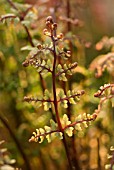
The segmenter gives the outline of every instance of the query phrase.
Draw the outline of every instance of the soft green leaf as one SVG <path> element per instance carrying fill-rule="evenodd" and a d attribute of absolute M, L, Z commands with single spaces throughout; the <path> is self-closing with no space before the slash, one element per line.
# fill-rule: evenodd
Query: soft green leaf
<path fill-rule="evenodd" d="M 91 115 L 89 114 L 87 114 L 87 119 L 91 119 Z"/>
<path fill-rule="evenodd" d="M 32 12 L 34 11 L 29 11 L 26 16 L 25 19 L 31 21 L 32 23 L 32 21 L 37 19 L 37 15 L 34 13 Z"/>
<path fill-rule="evenodd" d="M 42 69 L 42 72 L 39 74 L 43 75 L 47 75 L 45 74 L 48 73 L 48 70 Z"/>
<path fill-rule="evenodd" d="M 86 113 L 83 113 L 82 118 L 82 119 L 86 120 L 87 118 L 87 117 Z"/>
<path fill-rule="evenodd" d="M 28 45 L 29 46 L 25 46 L 21 48 L 21 51 L 28 50 L 30 51 L 34 49 L 34 48 Z"/>
<path fill-rule="evenodd" d="M 41 66 L 45 66 L 46 63 L 44 59 L 41 64 Z"/>
<path fill-rule="evenodd" d="M 36 137 L 34 139 L 35 142 L 38 142 L 38 139 L 40 138 Z"/>
<path fill-rule="evenodd" d="M 57 137 L 60 139 L 63 139 L 63 133 L 61 132 L 56 132 L 55 135 Z"/>
<path fill-rule="evenodd" d="M 40 139 L 39 143 L 42 143 L 44 139 L 44 136 L 41 136 L 39 137 Z"/>
<path fill-rule="evenodd" d="M 8 26 L 11 24 L 12 18 L 7 18 L 6 22 Z"/>
<path fill-rule="evenodd" d="M 68 90 L 67 95 L 69 98 L 71 96 L 71 92 L 72 91 Z"/>
<path fill-rule="evenodd" d="M 78 123 L 75 125 L 75 129 L 79 131 L 83 131 L 82 130 L 80 123 Z"/>
<path fill-rule="evenodd" d="M 63 66 L 66 71 L 68 68 L 68 67 L 65 63 Z"/>
<path fill-rule="evenodd" d="M 75 89 L 74 91 L 73 89 L 71 92 L 71 95 L 75 95 L 76 93 Z"/>
<path fill-rule="evenodd" d="M 30 26 L 31 22 L 28 20 L 24 20 L 20 22 L 22 23 L 22 24 L 28 27 Z"/>
<path fill-rule="evenodd" d="M 70 70 L 68 70 L 67 73 L 68 75 L 72 75 L 72 71 Z"/>
<path fill-rule="evenodd" d="M 67 81 L 67 79 L 65 75 L 65 73 L 63 73 L 59 76 L 59 80 L 66 81 Z"/>
<path fill-rule="evenodd" d="M 79 121 L 83 120 L 82 119 L 82 115 L 81 114 L 76 117 L 76 122 Z"/>
<path fill-rule="evenodd" d="M 42 135 L 45 134 L 45 130 L 43 128 L 39 128 L 40 135 L 41 133 Z M 41 136 L 39 137 L 40 139 L 39 143 L 42 143 L 44 139 L 44 136 Z"/>
<path fill-rule="evenodd" d="M 45 132 L 46 131 L 42 128 L 39 128 L 39 130 L 40 134 L 44 134 Z"/>
<path fill-rule="evenodd" d="M 69 102 L 72 104 L 76 104 L 76 103 L 73 98 L 69 98 Z"/>
<path fill-rule="evenodd" d="M 42 106 L 42 102 L 41 101 L 37 101 L 36 106 L 35 104 L 36 108 L 38 108 Z"/>
<path fill-rule="evenodd" d="M 50 92 L 46 89 L 44 92 L 44 98 L 45 100 L 49 99 L 51 95 L 50 96 Z"/>
<path fill-rule="evenodd" d="M 48 109 L 51 108 L 51 103 L 49 102 L 45 102 L 43 103 L 44 107 L 44 110 L 46 111 L 50 110 Z"/>
<path fill-rule="evenodd" d="M 0 149 L 0 151 L 2 154 L 6 152 L 7 150 L 7 148 L 2 148 L 4 149 Z"/>
<path fill-rule="evenodd" d="M 51 134 L 47 134 L 49 135 L 46 135 L 46 138 L 49 144 L 51 141 Z"/>
<path fill-rule="evenodd" d="M 12 166 L 8 165 L 2 165 L 0 169 L 3 170 L 14 170 L 14 168 Z"/>
<path fill-rule="evenodd" d="M 12 164 L 16 163 L 16 160 L 15 159 L 11 159 L 10 162 L 10 164 Z"/>
<path fill-rule="evenodd" d="M 39 129 L 36 129 L 36 133 L 38 137 L 40 134 L 40 133 Z"/>
<path fill-rule="evenodd" d="M 69 119 L 67 115 L 65 113 L 63 116 L 62 123 L 64 126 L 65 127 L 67 125 L 71 124 L 71 120 L 70 122 Z"/>
<path fill-rule="evenodd" d="M 38 67 L 37 70 L 37 72 L 41 72 L 42 71 L 42 67 Z"/>
<path fill-rule="evenodd" d="M 62 105 L 64 108 L 68 108 L 68 104 L 67 103 L 63 103 Z"/>
<path fill-rule="evenodd" d="M 83 124 L 85 128 L 88 128 L 88 125 L 86 121 L 83 121 Z"/>
<path fill-rule="evenodd" d="M 79 96 L 75 96 L 75 101 L 80 101 L 80 97 Z"/>
<path fill-rule="evenodd" d="M 7 19 L 2 19 L 2 24 L 5 24 L 6 20 Z"/>
<path fill-rule="evenodd" d="M 47 126 L 44 126 L 45 131 L 48 133 L 51 131 L 51 127 Z"/>
<path fill-rule="evenodd" d="M 33 132 L 34 137 L 38 136 L 37 135 L 36 132 Z"/>
<path fill-rule="evenodd" d="M 106 170 L 110 169 L 111 168 L 111 164 L 106 164 L 105 167 Z"/>
<path fill-rule="evenodd" d="M 17 25 L 20 21 L 19 17 L 18 17 L 14 18 L 13 22 L 14 20 L 14 25 Z"/>
<path fill-rule="evenodd" d="M 61 64 L 58 64 L 57 67 L 58 71 L 61 71 L 62 67 Z"/>
<path fill-rule="evenodd" d="M 92 124 L 90 120 L 88 123 L 90 126 Z"/>
<path fill-rule="evenodd" d="M 61 103 L 61 106 L 65 108 L 68 108 L 68 103 L 67 105 L 68 101 L 67 100 L 63 100 Z"/>
<path fill-rule="evenodd" d="M 63 121 L 66 122 L 70 119 L 68 117 L 65 113 L 63 116 Z"/>
<path fill-rule="evenodd" d="M 57 129 L 57 125 L 51 118 L 50 122 L 51 128 L 52 130 L 56 130 Z"/>
<path fill-rule="evenodd" d="M 114 151 L 114 146 L 111 146 L 110 149 L 110 151 Z"/>
<path fill-rule="evenodd" d="M 109 155 L 108 153 L 107 158 L 109 159 L 113 158 L 113 155 Z"/>
<path fill-rule="evenodd" d="M 66 134 L 70 137 L 74 134 L 73 133 L 74 128 L 72 127 L 70 127 L 65 130 Z"/>
<path fill-rule="evenodd" d="M 61 89 L 58 95 L 60 98 L 65 98 L 67 96 L 63 93 L 65 92 Z"/>
<path fill-rule="evenodd" d="M 64 114 L 62 119 L 61 120 L 62 127 L 66 127 L 67 125 L 71 124 L 71 122 L 66 114 Z M 71 129 L 72 129 L 72 128 L 71 127 Z M 66 129 L 66 131 L 67 131 L 67 130 Z"/>
<path fill-rule="evenodd" d="M 14 3 L 15 5 L 19 10 L 24 12 L 25 11 L 31 7 L 31 5 L 29 4 L 23 4 L 16 2 Z"/>
<path fill-rule="evenodd" d="M 47 61 L 47 64 L 48 68 L 52 68 L 52 62 L 49 58 Z"/>
<path fill-rule="evenodd" d="M 6 141 L 2 140 L 0 141 L 0 145 L 1 145 Z"/>
<path fill-rule="evenodd" d="M 38 53 L 38 48 L 37 47 L 33 47 L 32 51 L 30 51 L 29 55 L 33 57 L 35 55 Z M 39 61 L 40 61 L 40 60 L 39 59 Z"/>

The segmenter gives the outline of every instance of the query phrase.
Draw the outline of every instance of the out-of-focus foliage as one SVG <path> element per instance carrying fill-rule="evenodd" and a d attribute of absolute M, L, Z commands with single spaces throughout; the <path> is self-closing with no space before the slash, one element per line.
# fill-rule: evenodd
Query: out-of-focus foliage
<path fill-rule="evenodd" d="M 33 48 L 27 33 L 26 26 L 30 32 L 34 45 L 50 41 L 41 33 L 44 27 L 45 19 L 48 15 L 52 15 L 54 19 L 58 22 L 58 30 L 64 32 L 64 43 L 66 52 L 70 48 L 72 55 L 72 62 L 78 62 L 78 66 L 74 70 L 72 78 L 67 82 L 71 82 L 71 88 L 79 89 L 84 89 L 85 93 L 80 102 L 72 107 L 72 119 L 85 112 L 91 115 L 97 107 L 100 99 L 95 98 L 94 94 L 99 88 L 101 86 L 108 83 L 114 83 L 114 75 L 113 71 L 114 67 L 114 53 L 113 55 L 114 43 L 113 32 L 114 26 L 112 21 L 114 17 L 114 13 L 112 8 L 114 4 L 113 0 L 111 1 L 98 1 L 74 0 L 70 1 L 70 14 L 68 11 L 67 1 L 54 0 L 38 1 L 32 1 L 13 0 L 19 11 L 14 9 L 8 2 L 8 0 L 0 0 L 0 16 L 6 16 L 6 20 L 4 24 L 0 22 L 0 121 L 0 140 L 5 140 L 7 144 L 7 148 L 11 153 L 12 157 L 17 160 L 18 167 L 29 170 L 40 169 L 60 169 L 65 170 L 67 162 L 61 140 L 55 139 L 50 144 L 44 139 L 42 144 L 28 142 L 32 132 L 36 129 L 48 125 L 52 116 L 49 109 L 46 113 L 42 107 L 34 103 L 27 103 L 23 101 L 24 97 L 32 95 L 41 96 L 43 92 L 39 76 L 34 68 L 30 67 L 26 69 L 22 65 L 23 62 L 28 54 L 26 48 L 30 50 Z M 75 131 L 75 145 L 78 159 L 81 169 L 90 170 L 104 168 L 107 161 L 107 154 L 109 151 L 110 146 L 113 146 L 114 140 L 114 135 L 113 131 L 114 125 L 114 116 L 113 101 L 107 100 L 103 106 L 96 121 L 86 130 L 86 129 L 77 133 Z M 44 78 L 46 79 L 46 87 L 51 90 L 50 75 Z M 24 20 L 20 20 L 19 16 L 23 16 L 27 12 Z M 64 109 L 61 109 L 62 115 L 65 114 Z M 9 13 L 12 19 L 7 19 Z M 51 69 L 51 64 L 48 60 L 48 64 Z M 58 66 L 58 70 L 61 70 L 61 66 Z M 97 70 L 97 77 L 95 77 L 95 73 Z M 18 17 L 11 16 L 12 14 L 18 16 Z M 26 1 L 30 5 L 25 5 Z M 70 143 L 70 139 L 68 139 L 68 143 Z M 62 41 L 60 46 L 63 46 Z"/>
<path fill-rule="evenodd" d="M 16 167 L 15 169 L 13 164 L 15 164 L 16 160 L 14 159 L 10 159 L 9 154 L 8 156 L 8 152 L 6 148 L 0 147 L 0 168 L 2 170 L 18 170 Z M 4 143 L 4 141 L 0 141 L 0 146 Z"/>
<path fill-rule="evenodd" d="M 114 147 L 112 145 L 110 148 L 110 154 L 108 154 L 108 158 L 110 161 L 109 160 L 110 163 L 105 165 L 105 169 L 114 169 Z"/>

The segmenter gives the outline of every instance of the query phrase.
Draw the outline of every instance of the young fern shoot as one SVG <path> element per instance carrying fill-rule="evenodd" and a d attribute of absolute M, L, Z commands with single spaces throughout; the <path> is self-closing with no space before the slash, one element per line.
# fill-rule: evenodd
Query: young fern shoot
<path fill-rule="evenodd" d="M 75 122 L 71 122 L 66 114 L 63 115 L 62 118 L 60 117 L 59 108 L 63 106 L 64 108 L 68 108 L 68 103 L 72 104 L 76 104 L 76 103 L 84 93 L 84 91 L 83 90 L 79 91 L 72 90 L 68 90 L 65 94 L 64 89 L 60 89 L 59 93 L 57 93 L 57 89 L 56 84 L 57 86 L 58 81 L 67 81 L 67 77 L 68 75 L 72 75 L 72 71 L 76 66 L 77 68 L 77 62 L 73 63 L 67 64 L 66 60 L 68 60 L 71 55 L 70 51 L 69 50 L 65 51 L 64 48 L 59 47 L 59 43 L 63 40 L 63 34 L 61 33 L 57 34 L 57 25 L 53 20 L 51 16 L 49 16 L 46 20 L 46 27 L 44 30 L 44 35 L 48 36 L 51 40 L 50 45 L 43 45 L 39 44 L 31 51 L 26 59 L 23 63 L 23 67 L 24 65 L 26 67 L 30 65 L 36 68 L 38 72 L 42 75 L 47 75 L 45 74 L 49 73 L 51 74 L 52 86 L 52 92 L 47 89 L 45 89 L 44 94 L 44 96 L 35 98 L 37 97 L 30 97 L 24 96 L 24 100 L 28 102 L 32 102 L 33 101 L 39 103 L 39 106 L 43 105 L 45 111 L 50 110 L 48 109 L 53 108 L 55 114 L 54 114 L 56 118 L 56 123 L 55 121 L 51 119 L 50 122 L 50 126 L 44 126 L 44 128 L 42 128 L 36 129 L 36 132 L 33 132 L 33 134 L 29 141 L 30 142 L 32 141 L 42 143 L 45 137 L 49 143 L 50 141 L 56 137 L 63 140 L 63 144 L 65 148 L 70 168 L 71 169 L 73 168 L 72 167 L 69 153 L 65 137 L 65 132 L 69 137 L 73 136 L 73 134 L 74 130 L 78 131 L 82 130 L 83 126 L 87 128 L 91 121 L 95 120 L 96 118 L 95 114 L 91 115 L 85 113 L 82 115 L 77 116 L 74 121 Z M 44 54 L 47 50 L 50 55 L 49 54 L 47 58 Z M 61 60 L 62 62 L 59 61 Z"/>

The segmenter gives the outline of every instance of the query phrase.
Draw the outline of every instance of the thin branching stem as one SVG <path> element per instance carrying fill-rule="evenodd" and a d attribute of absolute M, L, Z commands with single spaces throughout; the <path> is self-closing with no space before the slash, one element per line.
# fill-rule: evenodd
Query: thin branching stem
<path fill-rule="evenodd" d="M 56 91 L 56 78 L 55 74 L 57 73 L 55 73 L 57 58 L 55 46 L 55 42 L 53 36 L 51 37 L 53 44 L 53 51 L 54 59 L 53 64 L 52 79 L 53 89 L 54 103 L 55 111 L 58 125 L 59 129 L 62 130 L 62 125 L 61 124 L 59 115 L 58 110 L 58 105 Z"/>
<path fill-rule="evenodd" d="M 69 101 L 70 98 L 72 98 L 80 96 L 84 94 L 85 93 L 83 89 L 80 93 L 69 96 L 63 97 L 65 98 L 61 98 L 57 101 L 60 102 L 61 102 L 65 100 Z"/>
<path fill-rule="evenodd" d="M 72 170 L 72 164 L 70 159 L 70 155 L 68 150 L 66 141 L 62 127 L 60 120 L 58 109 L 58 105 L 56 91 L 56 73 L 55 72 L 57 59 L 56 48 L 55 49 L 56 46 L 55 41 L 53 35 L 51 37 L 53 44 L 53 51 L 54 59 L 53 64 L 52 79 L 53 90 L 54 100 L 54 106 L 57 120 L 58 126 L 60 130 L 63 134 L 63 142 L 66 153 L 67 158 L 69 163 L 70 170 Z"/>
<path fill-rule="evenodd" d="M 24 101 L 29 102 L 43 102 L 41 103 L 46 102 L 52 102 L 53 104 L 54 101 L 50 99 L 41 99 L 30 97 L 25 96 L 24 99 Z"/>
<path fill-rule="evenodd" d="M 69 163 L 70 170 L 73 170 L 72 166 L 72 162 L 71 161 L 69 152 L 68 148 L 65 137 L 64 132 L 63 133 L 63 142 L 66 153 L 67 158 Z"/>
<path fill-rule="evenodd" d="M 28 37 L 28 41 L 29 41 L 32 47 L 34 47 L 34 42 L 33 44 L 32 38 L 28 29 L 27 26 L 24 25 L 24 28 L 26 32 Z"/>
<path fill-rule="evenodd" d="M 71 1 L 67 0 L 67 8 L 66 6 L 67 12 L 67 17 L 70 18 L 70 2 Z M 71 23 L 69 21 L 67 24 L 68 31 L 71 31 Z"/>
<path fill-rule="evenodd" d="M 14 132 L 10 126 L 9 125 L 9 124 L 5 118 L 3 118 L 0 114 L 0 119 L 9 132 L 13 140 L 14 140 L 17 147 L 25 163 L 26 168 L 27 170 L 31 170 L 30 164 L 24 151 L 24 150 L 18 140 Z"/>
<path fill-rule="evenodd" d="M 84 122 L 88 122 L 88 123 L 95 120 L 95 118 L 93 117 L 91 118 L 84 119 L 77 121 L 76 121 L 70 124 L 65 126 L 66 127 L 62 127 L 62 130 L 59 128 L 55 130 L 52 130 L 48 132 L 46 132 L 42 134 L 36 135 L 35 138 L 39 138 L 41 136 L 46 136 L 53 133 L 59 132 L 63 132 L 70 127 L 73 127 L 78 124 L 82 124 Z M 31 141 L 31 140 L 32 139 L 28 140 Z"/>
<path fill-rule="evenodd" d="M 97 141 L 98 145 L 97 143 L 98 149 L 97 147 L 97 152 L 98 160 L 97 158 L 98 166 L 98 170 L 99 170 L 103 169 L 101 168 L 101 164 L 100 161 L 101 163 L 100 152 L 99 154 L 100 148 L 100 140 L 101 139 L 97 138 Z"/>
<path fill-rule="evenodd" d="M 98 109 L 95 110 L 95 113 L 98 115 L 100 112 L 103 104 L 106 100 L 114 98 L 114 95 L 109 95 L 109 96 L 101 98 L 100 103 L 99 101 Z"/>
<path fill-rule="evenodd" d="M 76 61 L 74 64 L 73 63 L 71 67 L 66 69 L 62 71 L 57 73 L 56 76 L 60 76 L 62 73 L 66 73 L 69 69 L 70 70 L 74 69 L 77 65 Z"/>
<path fill-rule="evenodd" d="M 7 0 L 10 5 L 16 10 L 19 11 L 15 4 L 11 1 L 13 0 Z"/>
<path fill-rule="evenodd" d="M 0 17 L 0 21 L 6 20 L 6 19 L 10 18 L 11 19 L 12 18 L 13 19 L 17 17 L 16 15 L 12 14 L 7 14 L 9 15 L 2 16 Z"/>
<path fill-rule="evenodd" d="M 64 127 L 63 130 L 64 132 L 67 128 L 71 127 L 76 126 L 74 125 L 80 124 L 84 122 L 89 122 L 94 121 L 96 117 L 94 118 L 93 116 L 92 118 L 84 119 L 74 122 Z"/>
<path fill-rule="evenodd" d="M 94 97 L 101 97 L 101 96 L 105 90 L 109 88 L 113 88 L 114 86 L 114 84 L 107 84 L 103 87 L 102 85 L 99 91 L 98 89 L 98 93 L 97 91 L 94 95 Z"/>
<path fill-rule="evenodd" d="M 73 163 L 74 169 L 80 170 L 79 164 L 78 161 L 79 163 L 77 156 L 76 152 L 77 153 L 75 145 L 75 140 L 74 133 L 71 139 L 71 144 L 72 142 L 70 149 L 70 151 L 69 151 L 71 155 L 72 165 Z M 67 31 L 70 32 L 72 31 L 71 22 L 68 21 L 71 21 L 70 16 L 71 18 L 70 14 L 71 16 L 71 1 L 67 0 L 66 3 L 66 15 L 68 19 L 67 22 L 68 20 L 67 25 Z M 70 120 L 71 116 L 72 108 L 70 103 L 68 100 L 68 102 L 67 114 Z M 72 52 L 72 44 L 70 40 L 69 42 L 70 49 L 71 53 L 71 56 L 69 60 L 69 62 L 73 63 L 72 62 L 73 60 L 72 55 L 73 57 Z M 71 90 L 71 86 L 72 82 L 70 81 L 69 80 L 68 85 L 69 90 Z M 66 90 L 67 92 L 66 86 L 66 82 L 64 88 L 65 93 L 67 93 Z"/>

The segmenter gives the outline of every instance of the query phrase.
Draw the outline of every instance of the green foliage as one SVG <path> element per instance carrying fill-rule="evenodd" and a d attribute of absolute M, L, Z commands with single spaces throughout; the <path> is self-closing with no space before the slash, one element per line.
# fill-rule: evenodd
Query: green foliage
<path fill-rule="evenodd" d="M 108 153 L 108 158 L 110 161 L 110 163 L 105 165 L 105 169 L 107 170 L 108 169 L 113 170 L 114 168 L 114 147 L 112 146 L 111 145 L 110 150 L 111 154 L 109 155 Z"/>
<path fill-rule="evenodd" d="M 64 130 L 66 134 L 70 137 L 74 136 L 73 135 L 74 128 L 77 131 L 82 131 L 82 127 L 85 128 L 86 128 L 91 124 L 90 122 L 94 120 L 94 116 L 92 115 L 91 115 L 84 113 L 83 115 L 79 115 L 79 116 L 75 118 L 75 122 L 72 123 L 69 119 L 67 115 L 65 113 L 63 116 L 61 120 L 62 127 L 62 131 L 60 130 L 59 129 L 59 128 L 55 122 L 51 119 L 50 122 L 50 126 L 44 126 L 44 128 L 42 128 L 36 129 L 36 132 L 33 132 L 33 134 L 31 138 L 30 137 L 29 142 L 33 142 L 31 141 L 42 143 L 44 139 L 45 136 L 49 144 L 55 137 L 57 137 L 60 139 L 64 139 L 62 138 Z"/>
<path fill-rule="evenodd" d="M 46 169 L 48 164 L 50 169 L 71 169 L 75 167 L 77 169 L 104 169 L 104 165 L 107 169 L 113 168 L 113 150 L 109 156 L 111 161 L 105 166 L 107 148 L 109 144 L 113 145 L 112 143 L 114 139 L 113 130 L 113 116 L 114 96 L 113 71 L 114 61 L 113 63 L 114 38 L 105 36 L 95 45 L 99 38 L 97 34 L 100 29 L 96 30 L 92 25 L 90 26 L 91 21 L 88 18 L 88 24 L 84 23 L 85 31 L 82 26 L 83 22 L 74 17 L 80 15 L 79 6 L 82 11 L 86 13 L 86 2 L 65 1 L 63 4 L 59 1 L 51 3 L 47 1 L 39 1 L 34 5 L 28 5 L 24 3 L 17 3 L 17 1 L 9 1 L 10 8 L 5 0 L 1 0 L 0 5 L 0 19 L 1 23 L 0 28 L 1 35 L 0 48 L 0 109 L 3 114 L 0 113 L 1 118 L 0 126 L 1 132 L 1 138 L 7 138 L 9 147 L 18 162 L 19 166 L 26 170 L 37 169 Z M 63 146 L 65 146 L 65 140 L 68 147 L 66 150 L 68 160 L 72 160 L 72 167 L 67 168 L 67 161 L 64 153 Z M 28 139 L 32 130 L 36 129 L 29 141 L 42 143 L 41 145 L 28 143 Z M 49 10 L 55 19 L 49 16 L 46 20 L 46 27 L 42 33 L 44 26 L 44 20 L 45 16 L 50 15 Z M 14 134 L 17 138 L 17 141 L 14 140 L 9 128 L 14 129 Z M 6 125 L 2 119 L 2 116 L 7 118 Z M 90 2 L 91 12 L 94 4 Z M 68 3 L 70 3 L 70 14 L 68 11 Z M 7 169 L 12 166 L 10 160 Z M 96 23 L 95 27 L 100 24 Z M 94 70 L 96 73 L 94 78 Z M 55 23 L 56 20 L 59 24 Z M 8 137 L 8 131 L 10 135 Z M 91 26 L 93 30 L 91 31 Z M 22 62 L 24 67 L 22 67 Z"/>
<path fill-rule="evenodd" d="M 64 90 L 60 90 L 60 91 L 58 95 L 58 99 L 59 97 L 58 103 L 59 101 L 61 105 L 65 108 L 69 107 L 68 106 L 68 102 L 71 104 L 76 104 L 76 101 L 77 103 L 80 99 L 80 96 L 84 94 L 84 93 L 83 89 L 82 91 L 78 91 L 72 90 L 73 91 L 68 90 L 67 94 L 65 96 Z"/>
<path fill-rule="evenodd" d="M 0 148 L 0 169 L 3 170 L 15 170 L 14 165 L 16 161 L 17 160 L 13 159 L 10 158 L 6 148 L 2 148 L 4 147 Z M 4 142 L 5 141 L 0 141 L 0 147 Z M 16 169 L 18 170 L 17 167 Z"/>

